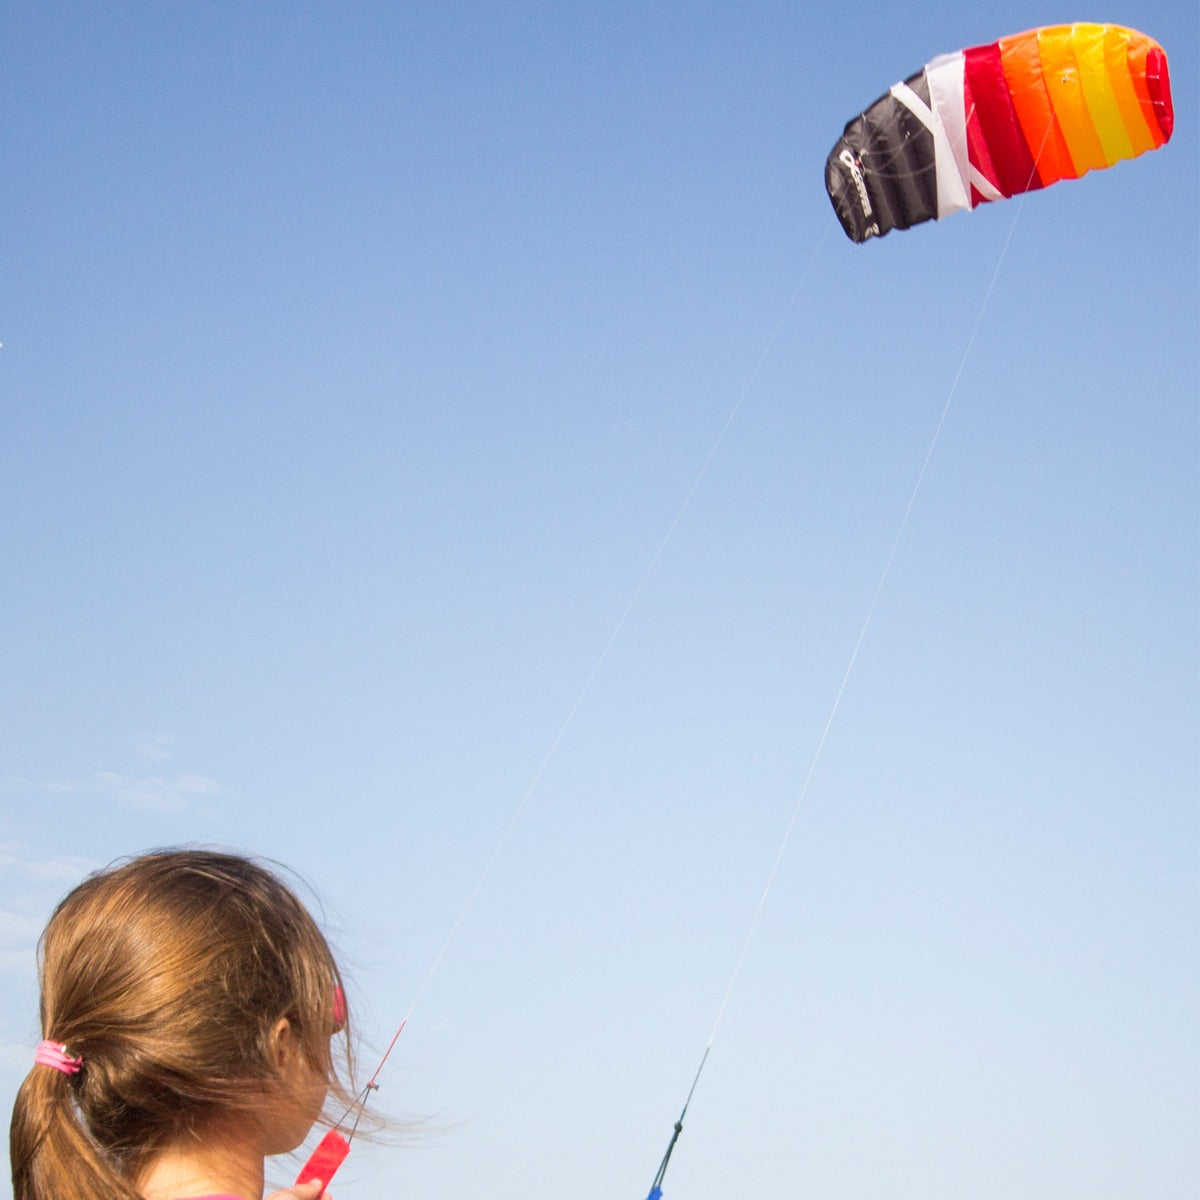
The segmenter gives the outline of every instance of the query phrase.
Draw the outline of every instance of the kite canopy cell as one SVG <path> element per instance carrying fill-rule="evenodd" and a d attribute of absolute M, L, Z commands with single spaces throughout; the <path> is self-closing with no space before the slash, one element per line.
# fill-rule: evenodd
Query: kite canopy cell
<path fill-rule="evenodd" d="M 1160 146 L 1170 139 L 1174 122 L 1166 54 L 1155 41 L 1136 31 L 1117 26 L 1082 23 L 1037 29 L 934 59 L 849 122 L 826 162 L 826 188 L 845 233 L 857 242 L 992 201 L 1078 177 Z"/>

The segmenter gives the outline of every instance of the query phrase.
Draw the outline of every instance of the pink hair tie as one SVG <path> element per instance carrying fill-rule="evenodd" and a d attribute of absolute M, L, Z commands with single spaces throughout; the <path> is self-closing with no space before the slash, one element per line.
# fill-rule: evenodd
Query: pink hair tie
<path fill-rule="evenodd" d="M 36 1065 L 47 1066 L 69 1076 L 79 1072 L 83 1062 L 82 1057 L 69 1054 L 64 1044 L 56 1043 L 49 1041 L 41 1041 L 36 1048 L 34 1059 Z"/>

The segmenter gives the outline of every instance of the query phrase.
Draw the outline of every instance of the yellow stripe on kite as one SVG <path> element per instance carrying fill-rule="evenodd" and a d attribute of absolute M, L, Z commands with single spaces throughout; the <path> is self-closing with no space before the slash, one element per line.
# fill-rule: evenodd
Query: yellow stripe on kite
<path fill-rule="evenodd" d="M 1135 153 L 1114 95 L 1105 49 L 1105 26 L 1081 23 L 1074 27 L 1074 50 L 1080 73 L 1080 81 L 1090 116 L 1108 165 L 1133 157 Z"/>
<path fill-rule="evenodd" d="M 1128 54 L 1130 31 L 1120 27 L 1107 27 L 1104 38 L 1104 50 L 1108 74 L 1112 87 L 1113 96 L 1131 144 L 1133 157 L 1156 147 L 1152 132 L 1148 126 L 1134 85 Z"/>
<path fill-rule="evenodd" d="M 1110 165 L 1092 122 L 1080 77 L 1081 73 L 1073 50 L 1073 26 L 1044 27 L 1038 31 L 1039 49 L 1047 91 L 1078 176 L 1092 169 L 1102 169 Z"/>

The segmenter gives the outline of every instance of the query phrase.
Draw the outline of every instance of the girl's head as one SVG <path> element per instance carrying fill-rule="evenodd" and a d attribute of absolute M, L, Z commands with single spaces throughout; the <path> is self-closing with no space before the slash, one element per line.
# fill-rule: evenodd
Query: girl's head
<path fill-rule="evenodd" d="M 100 1195 L 137 1196 L 134 1181 L 149 1157 L 190 1140 L 210 1139 L 231 1121 L 261 1129 L 265 1154 L 288 1151 L 301 1141 L 330 1091 L 347 1099 L 331 1054 L 331 1036 L 347 1023 L 339 972 L 326 941 L 305 907 L 271 871 L 242 857 L 218 852 L 179 850 L 148 854 L 90 876 L 59 904 L 42 937 L 40 966 L 42 1035 L 82 1061 L 76 1074 L 35 1065 L 19 1092 L 12 1119 L 11 1154 L 15 1200 L 67 1200 Z"/>

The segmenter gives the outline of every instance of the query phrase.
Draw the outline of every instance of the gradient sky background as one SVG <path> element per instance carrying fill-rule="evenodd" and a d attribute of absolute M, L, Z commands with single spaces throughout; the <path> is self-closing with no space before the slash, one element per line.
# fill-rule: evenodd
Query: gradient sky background
<path fill-rule="evenodd" d="M 1192 1200 L 1200 1186 L 1200 784 L 1197 6 L 1139 0 L 1093 12 L 995 0 L 939 5 L 848 1 L 836 4 L 9 4 L 0 18 L 0 342 L 0 1093 L 8 1106 L 37 1042 L 34 941 L 53 903 L 89 869 L 146 847 L 197 842 L 271 856 L 312 882 L 349 973 L 367 1070 L 416 998 L 378 1102 L 417 1127 L 397 1145 L 359 1146 L 334 1188 L 339 1200 L 584 1197 L 642 1200 L 682 1105 L 975 323 L 977 336 L 666 1178 L 668 1200 L 770 1195 L 902 1200 Z M 1050 21 L 1118 20 L 1156 36 L 1170 55 L 1178 128 L 1166 149 L 1075 183 L 856 248 L 837 230 L 822 184 L 823 159 L 849 117 L 936 54 Z M 519 804 L 530 798 L 428 987 L 419 988 Z"/>

